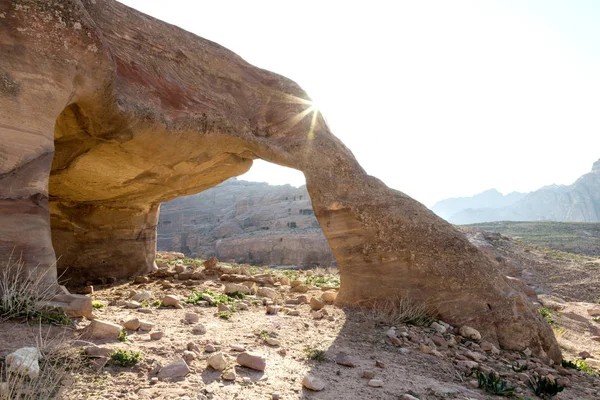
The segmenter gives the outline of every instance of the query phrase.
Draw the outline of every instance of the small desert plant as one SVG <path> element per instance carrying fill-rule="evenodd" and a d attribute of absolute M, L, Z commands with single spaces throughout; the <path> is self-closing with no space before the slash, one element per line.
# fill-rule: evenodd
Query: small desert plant
<path fill-rule="evenodd" d="M 118 338 L 121 342 L 126 342 L 130 339 L 128 339 L 128 335 L 126 331 L 125 330 L 121 330 L 119 333 Z"/>
<path fill-rule="evenodd" d="M 304 350 L 305 356 L 306 354 L 307 359 L 317 361 L 324 361 L 326 352 L 323 350 L 317 349 L 310 346 L 306 346 Z"/>
<path fill-rule="evenodd" d="M 487 374 L 480 371 L 476 371 L 477 378 L 478 382 L 478 386 L 485 391 L 498 396 L 510 397 L 514 395 L 515 387 L 507 385 L 509 384 L 495 373 L 491 372 Z"/>
<path fill-rule="evenodd" d="M 105 307 L 105 304 L 99 301 L 95 300 L 93 300 L 92 303 L 92 307 L 97 310 L 102 309 Z"/>
<path fill-rule="evenodd" d="M 564 388 L 563 386 L 557 383 L 555 379 L 549 376 L 548 377 L 535 375 L 529 378 L 529 383 L 530 388 L 534 391 L 535 395 L 545 397 L 551 397 L 561 392 Z"/>
<path fill-rule="evenodd" d="M 403 324 L 409 324 L 417 326 L 429 326 L 434 320 L 432 317 L 435 313 L 432 307 L 427 304 L 417 302 L 406 296 L 399 296 L 393 299 L 373 301 L 368 301 L 364 302 L 365 307 L 371 309 L 372 318 L 378 323 L 388 326 L 393 326 Z"/>
<path fill-rule="evenodd" d="M 52 287 L 44 282 L 45 273 L 38 268 L 28 269 L 24 264 L 22 260 L 15 261 L 11 256 L 1 269 L 0 276 L 0 321 L 12 318 L 24 317 L 28 319 L 33 318 L 40 318 L 43 322 L 62 323 L 68 322 L 65 320 L 66 314 L 55 307 L 48 307 L 47 303 L 52 300 L 55 294 Z"/>
<path fill-rule="evenodd" d="M 110 359 L 119 365 L 123 367 L 129 367 L 134 365 L 138 363 L 142 359 L 142 355 L 140 351 L 125 350 L 119 349 L 110 354 Z"/>
<path fill-rule="evenodd" d="M 233 317 L 233 313 L 230 311 L 219 312 L 219 318 L 227 320 L 229 320 Z"/>
<path fill-rule="evenodd" d="M 558 324 L 553 318 L 553 310 L 544 307 L 540 307 L 538 310 L 540 314 L 551 326 L 556 327 L 558 326 Z"/>
<path fill-rule="evenodd" d="M 575 369 L 576 370 L 591 374 L 595 372 L 593 368 L 590 367 L 588 363 L 584 360 L 575 360 L 574 362 L 567 360 L 562 359 L 564 360 L 561 361 L 561 366 L 565 368 Z"/>
<path fill-rule="evenodd" d="M 232 293 L 228 293 L 225 295 L 233 299 L 239 299 L 241 300 L 245 298 L 246 296 L 247 295 L 241 292 L 230 292 Z"/>
<path fill-rule="evenodd" d="M 232 298 L 228 296 L 223 294 L 215 293 L 209 290 L 205 290 L 201 292 L 193 290 L 189 297 L 185 301 L 186 303 L 191 304 L 196 304 L 201 301 L 208 301 L 210 306 L 218 306 L 218 304 L 229 304 L 232 300 Z"/>

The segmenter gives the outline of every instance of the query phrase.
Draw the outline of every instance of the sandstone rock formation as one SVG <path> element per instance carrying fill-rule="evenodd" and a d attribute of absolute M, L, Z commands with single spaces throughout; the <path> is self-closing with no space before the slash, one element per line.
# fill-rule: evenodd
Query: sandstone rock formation
<path fill-rule="evenodd" d="M 57 2 L 11 0 L 0 2 L 0 253 L 3 259 L 16 250 L 30 266 L 46 267 L 48 281 L 54 280 L 53 263 L 58 255 L 58 269 L 77 282 L 104 276 L 124 277 L 149 271 L 153 265 L 159 204 L 179 196 L 200 192 L 246 171 L 257 158 L 303 171 L 315 213 L 340 267 L 342 284 L 336 303 L 353 306 L 368 298 L 374 302 L 402 295 L 435 305 L 440 318 L 455 325 L 468 325 L 478 329 L 486 340 L 508 347 L 548 353 L 557 362 L 561 356 L 552 332 L 523 294 L 504 279 L 485 256 L 468 242 L 465 236 L 410 197 L 389 188 L 364 172 L 351 153 L 331 132 L 302 89 L 288 79 L 252 66 L 225 48 L 129 8 L 113 0 L 68 0 Z"/>
<path fill-rule="evenodd" d="M 487 195 L 492 191 L 487 191 L 471 198 L 459 199 L 448 199 L 437 203 L 432 210 L 453 224 L 468 224 L 497 221 L 546 221 L 569 222 L 600 222 L 600 159 L 593 164 L 591 172 L 582 176 L 571 185 L 551 185 L 527 194 L 515 193 L 503 196 L 496 192 L 500 197 Z M 458 208 L 459 203 L 463 208 Z"/>
<path fill-rule="evenodd" d="M 188 256 L 207 258 L 215 256 L 220 260 L 259 265 L 289 265 L 305 267 L 317 265 L 327 267 L 337 264 L 313 211 L 308 192 L 305 186 L 296 188 L 289 185 L 274 186 L 263 183 L 240 181 L 233 178 L 199 194 L 177 198 L 161 205 L 157 234 L 157 247 L 159 251 L 180 251 Z"/>

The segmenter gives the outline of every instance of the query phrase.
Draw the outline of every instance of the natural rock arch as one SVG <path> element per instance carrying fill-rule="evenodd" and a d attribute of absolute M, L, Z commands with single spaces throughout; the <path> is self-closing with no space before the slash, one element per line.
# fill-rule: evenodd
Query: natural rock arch
<path fill-rule="evenodd" d="M 0 2 L 0 137 L 0 257 L 18 251 L 28 265 L 49 266 L 48 282 L 55 280 L 53 243 L 61 268 L 67 267 L 80 280 L 101 275 L 123 277 L 147 271 L 153 266 L 158 203 L 183 195 L 198 192 L 246 171 L 257 157 L 304 172 L 315 213 L 339 263 L 342 280 L 338 301 L 341 306 L 409 294 L 414 300 L 434 304 L 441 318 L 453 324 L 469 324 L 479 329 L 491 341 L 511 349 L 529 348 L 559 361 L 560 353 L 552 332 L 533 307 L 462 234 L 414 200 L 366 174 L 349 150 L 330 132 L 323 118 L 312 110 L 305 92 L 290 80 L 252 66 L 227 49 L 110 0 L 71 0 L 58 3 L 17 0 Z"/>

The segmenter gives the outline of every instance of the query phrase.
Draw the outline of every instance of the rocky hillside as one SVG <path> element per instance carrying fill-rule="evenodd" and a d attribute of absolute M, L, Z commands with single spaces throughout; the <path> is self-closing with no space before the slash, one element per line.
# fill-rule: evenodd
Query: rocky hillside
<path fill-rule="evenodd" d="M 502 201 L 498 201 L 498 196 L 489 196 L 490 191 L 475 196 L 471 198 L 445 200 L 437 203 L 432 209 L 436 213 L 450 222 L 456 224 L 469 224 L 496 221 L 536 221 L 583 222 L 600 222 L 600 159 L 593 164 L 591 172 L 584 175 L 571 185 L 550 185 L 528 194 L 516 201 L 508 205 L 502 205 Z M 515 198 L 512 194 L 505 196 L 504 202 Z M 461 207 L 465 208 L 456 210 Z"/>
<path fill-rule="evenodd" d="M 281 186 L 272 186 L 265 183 L 246 182 L 233 178 L 213 188 L 198 194 L 179 198 L 161 205 L 158 229 L 158 250 L 163 251 L 179 251 L 189 256 L 208 258 L 214 256 L 222 260 L 259 265 L 332 266 L 336 264 L 328 244 L 315 217 L 306 187 L 295 188 L 289 185 Z"/>

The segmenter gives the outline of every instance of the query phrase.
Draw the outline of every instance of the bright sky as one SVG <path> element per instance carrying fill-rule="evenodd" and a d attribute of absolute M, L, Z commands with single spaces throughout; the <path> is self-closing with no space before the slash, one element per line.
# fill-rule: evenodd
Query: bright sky
<path fill-rule="evenodd" d="M 444 198 L 471 195 L 493 187 L 503 192 L 534 190 L 549 184 L 569 184 L 588 171 L 600 155 L 600 1 L 590 0 L 536 0 L 344 1 L 221 0 L 217 1 L 151 0 L 121 0 L 125 4 L 225 46 L 253 64 L 291 78 L 304 87 L 323 112 L 334 134 L 350 148 L 367 172 L 429 206 Z M 303 185 L 303 174 L 256 161 L 254 167 L 242 179 Z"/>

